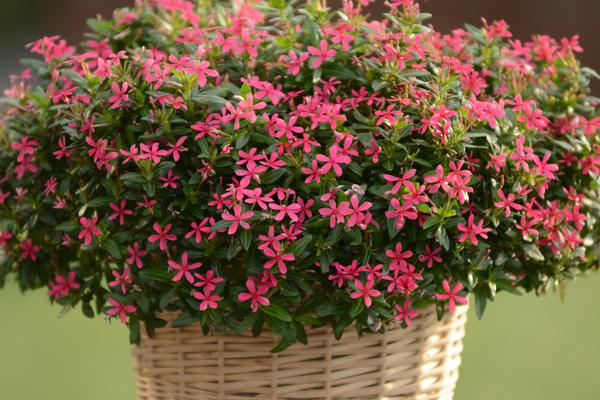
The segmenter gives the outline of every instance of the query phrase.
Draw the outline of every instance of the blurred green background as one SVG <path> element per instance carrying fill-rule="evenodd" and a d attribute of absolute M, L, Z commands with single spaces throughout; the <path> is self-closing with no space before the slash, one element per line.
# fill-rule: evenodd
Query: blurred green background
<path fill-rule="evenodd" d="M 461 375 L 455 400 L 595 400 L 600 398 L 600 315 L 596 307 L 600 302 L 600 274 L 594 273 L 569 285 L 565 301 L 561 302 L 557 292 L 540 299 L 530 295 L 519 297 L 501 293 L 496 302 L 490 304 L 482 321 L 478 321 L 472 312 L 468 323 Z M 134 376 L 126 329 L 116 322 L 109 323 L 101 318 L 88 320 L 77 309 L 59 318 L 60 307 L 50 307 L 43 292 L 28 293 L 22 297 L 15 285 L 9 285 L 0 292 L 0 314 L 5 319 L 0 328 L 0 399 L 13 400 L 135 400 Z"/>

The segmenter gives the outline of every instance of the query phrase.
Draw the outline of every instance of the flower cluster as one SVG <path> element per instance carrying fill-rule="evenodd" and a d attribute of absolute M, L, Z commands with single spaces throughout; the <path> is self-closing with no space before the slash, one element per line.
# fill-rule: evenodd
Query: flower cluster
<path fill-rule="evenodd" d="M 311 0 L 304 7 L 283 1 L 236 0 L 228 7 L 199 0 L 146 0 L 115 12 L 113 20 L 91 20 L 93 32 L 79 50 L 58 37 L 46 37 L 28 46 L 44 60 L 29 59 L 5 95 L 0 134 L 0 284 L 13 273 L 23 290 L 47 286 L 54 302 L 70 307 L 80 304 L 85 315 L 103 312 L 128 324 L 133 342 L 138 341 L 141 321 L 150 332 L 163 325 L 162 311 L 178 311 L 177 328 L 199 321 L 205 331 L 251 331 L 258 336 L 265 325 L 283 338 L 276 351 L 306 340 L 305 326 L 330 324 L 338 337 L 352 323 L 360 333 L 384 330 L 392 322 L 408 327 L 420 308 L 436 305 L 440 316 L 466 301 L 471 292 L 479 315 L 499 291 L 540 293 L 580 273 L 598 267 L 600 230 L 600 115 L 598 102 L 588 91 L 594 72 L 579 65 L 577 37 L 559 40 L 537 35 L 526 43 L 513 38 L 503 20 L 441 34 L 422 24 L 426 16 L 412 0 L 392 0 L 384 20 L 367 19 L 360 3 L 348 0 L 336 13 Z"/>

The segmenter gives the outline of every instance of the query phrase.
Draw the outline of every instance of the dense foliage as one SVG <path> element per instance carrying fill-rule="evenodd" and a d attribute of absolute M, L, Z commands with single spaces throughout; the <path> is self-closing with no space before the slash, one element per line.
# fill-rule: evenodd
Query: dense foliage
<path fill-rule="evenodd" d="M 150 331 L 166 323 L 158 317 L 161 310 L 180 311 L 175 327 L 200 321 L 204 331 L 252 330 L 257 335 L 265 325 L 283 337 L 276 351 L 307 338 L 303 326 L 331 324 L 337 336 L 353 322 L 360 332 L 383 330 L 394 319 L 406 327 L 421 307 L 436 304 L 440 317 L 472 292 L 479 315 L 498 291 L 540 293 L 598 265 L 600 230 L 600 120 L 598 100 L 589 95 L 589 80 L 596 74 L 581 66 L 574 53 L 582 51 L 576 38 L 558 40 L 536 35 L 529 43 L 513 39 L 503 20 L 441 34 L 422 23 L 427 17 L 412 0 L 393 0 L 383 20 L 368 20 L 361 11 L 363 5 L 348 1 L 335 13 L 312 1 L 305 7 L 281 0 L 236 2 L 226 6 L 208 1 L 148 0 L 115 12 L 113 20 L 90 20 L 93 32 L 80 51 L 58 37 L 46 37 L 29 46 L 42 60 L 24 60 L 26 68 L 5 95 L 0 134 L 0 281 L 14 273 L 23 290 L 48 286 L 50 298 L 68 308 L 79 304 L 87 317 L 103 311 L 129 324 L 132 341 L 137 341 L 142 320 Z"/>

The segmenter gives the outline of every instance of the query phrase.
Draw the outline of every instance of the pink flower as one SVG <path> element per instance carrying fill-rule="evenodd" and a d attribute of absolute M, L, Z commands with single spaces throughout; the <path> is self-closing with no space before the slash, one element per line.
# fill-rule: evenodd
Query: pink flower
<path fill-rule="evenodd" d="M 127 250 L 130 256 L 126 261 L 129 265 L 136 265 L 139 269 L 143 268 L 143 263 L 141 259 L 141 257 L 145 256 L 146 254 L 146 250 L 140 250 L 139 248 L 139 244 L 140 243 L 136 242 L 132 246 L 128 246 Z"/>
<path fill-rule="evenodd" d="M 411 318 L 415 318 L 419 316 L 419 314 L 417 311 L 409 309 L 410 305 L 410 300 L 406 299 L 403 305 L 397 304 L 395 306 L 397 313 L 395 317 L 394 317 L 396 321 L 404 321 L 407 327 L 411 327 Z"/>
<path fill-rule="evenodd" d="M 161 251 L 166 251 L 167 247 L 168 241 L 173 241 L 177 240 L 177 236 L 173 234 L 168 233 L 172 227 L 172 224 L 167 224 L 164 229 L 157 223 L 153 224 L 153 228 L 156 234 L 149 236 L 148 240 L 151 244 L 159 240 L 159 247 Z"/>
<path fill-rule="evenodd" d="M 457 283 L 452 290 L 449 283 L 446 279 L 442 282 L 442 286 L 445 293 L 441 294 L 435 294 L 435 297 L 439 300 L 448 300 L 449 304 L 449 311 L 454 312 L 456 307 L 455 302 L 457 302 L 464 305 L 468 302 L 466 298 L 456 294 L 461 291 L 463 287 L 463 284 Z"/>
<path fill-rule="evenodd" d="M 381 296 L 381 292 L 378 290 L 372 288 L 375 284 L 374 280 L 368 280 L 364 285 L 360 280 L 356 279 L 354 282 L 354 286 L 356 287 L 357 291 L 352 293 L 351 296 L 352 299 L 362 298 L 366 307 L 370 308 L 372 304 L 372 300 L 371 297 L 376 297 Z"/>
<path fill-rule="evenodd" d="M 208 61 L 201 61 L 187 68 L 187 72 L 193 74 L 197 74 L 198 85 L 203 88 L 208 82 L 207 77 L 218 77 L 219 73 L 215 70 L 209 68 L 210 65 Z"/>
<path fill-rule="evenodd" d="M 203 264 L 200 262 L 188 264 L 189 255 L 187 251 L 182 254 L 181 263 L 180 264 L 172 260 L 167 261 L 170 268 L 171 268 L 179 272 L 172 278 L 172 282 L 177 282 L 181 280 L 184 275 L 186 279 L 190 284 L 194 283 L 194 278 L 190 271 L 200 268 Z"/>
<path fill-rule="evenodd" d="M 32 261 L 37 261 L 37 254 L 41 249 L 40 245 L 35 245 L 32 240 L 32 239 L 29 238 L 19 244 L 19 248 L 22 250 L 21 257 L 23 259 L 28 259 L 28 258 Z"/>
<path fill-rule="evenodd" d="M 474 219 L 474 215 L 470 214 L 467 225 L 461 223 L 457 224 L 458 230 L 463 233 L 459 239 L 459 242 L 462 243 L 469 239 L 473 245 L 477 245 L 478 241 L 477 237 L 478 235 L 485 239 L 489 238 L 488 237 L 487 233 L 493 229 L 487 228 L 483 228 L 483 219 L 476 224 L 475 225 Z"/>
<path fill-rule="evenodd" d="M 301 167 L 301 172 L 309 176 L 304 180 L 305 184 L 310 184 L 313 180 L 317 183 L 321 182 L 320 176 L 322 172 L 321 168 L 318 166 L 318 162 L 316 160 L 312 160 L 311 164 L 311 168 L 303 167 Z"/>
<path fill-rule="evenodd" d="M 206 233 L 209 237 L 209 239 L 215 236 L 217 232 L 211 232 L 211 225 L 208 224 L 214 224 L 214 219 L 208 217 L 203 219 L 200 223 L 191 222 L 191 228 L 193 229 L 186 233 L 185 238 L 188 239 L 194 237 L 195 243 L 200 243 L 203 239 L 202 235 Z"/>
<path fill-rule="evenodd" d="M 127 290 L 126 286 L 132 284 L 132 280 L 129 268 L 125 268 L 122 274 L 119 271 L 115 270 L 112 271 L 112 274 L 115 279 L 108 283 L 110 287 L 120 286 L 123 295 L 125 295 Z"/>
<path fill-rule="evenodd" d="M 83 217 L 80 218 L 80 223 L 84 228 L 78 235 L 79 240 L 84 239 L 84 244 L 88 247 L 91 243 L 93 236 L 98 236 L 102 233 L 100 229 L 96 227 L 99 217 L 95 216 L 90 219 Z"/>
<path fill-rule="evenodd" d="M 334 56 L 338 53 L 334 50 L 328 48 L 328 44 L 326 40 L 322 39 L 319 44 L 319 49 L 312 46 L 308 46 L 308 53 L 315 57 L 312 62 L 311 65 L 312 68 L 319 68 L 323 63 L 331 58 L 336 57 Z"/>
<path fill-rule="evenodd" d="M 552 180 L 557 177 L 553 173 L 559 170 L 558 165 L 551 163 L 547 163 L 551 155 L 551 151 L 547 151 L 542 159 L 534 155 L 533 161 L 535 165 L 535 173 L 541 176 L 545 176 L 547 179 Z"/>
<path fill-rule="evenodd" d="M 12 143 L 11 146 L 12 149 L 19 152 L 17 158 L 17 162 L 21 162 L 25 159 L 27 155 L 34 155 L 35 149 L 40 146 L 38 142 L 34 140 L 30 140 L 26 135 L 22 135 L 20 140 Z"/>
<path fill-rule="evenodd" d="M 348 211 L 349 218 L 347 222 L 347 227 L 352 227 L 356 225 L 361 225 L 365 219 L 365 215 L 372 206 L 372 202 L 365 202 L 359 205 L 359 200 L 355 193 L 353 194 L 350 200 L 350 206 Z"/>
<path fill-rule="evenodd" d="M 396 117 L 402 114 L 400 110 L 394 110 L 394 104 L 390 104 L 385 110 L 379 110 L 375 111 L 375 114 L 378 118 L 376 125 L 378 126 L 383 124 L 387 122 L 391 127 L 395 126 L 397 121 Z"/>
<path fill-rule="evenodd" d="M 217 295 L 212 293 L 206 286 L 202 293 L 195 291 L 193 293 L 193 297 L 202 301 L 199 305 L 199 311 L 205 311 L 209 308 L 211 309 L 215 309 L 218 307 L 218 303 L 221 299 L 221 297 Z"/>
<path fill-rule="evenodd" d="M 255 212 L 249 211 L 242 212 L 242 208 L 239 204 L 234 207 L 234 214 L 232 215 L 228 212 L 223 213 L 222 218 L 227 221 L 233 221 L 232 225 L 229 226 L 228 233 L 229 235 L 233 235 L 237 231 L 239 226 L 246 230 L 250 228 L 250 225 L 244 221 L 253 217 Z"/>
<path fill-rule="evenodd" d="M 269 288 L 268 286 L 259 284 L 257 289 L 255 281 L 252 279 L 248 279 L 246 282 L 246 287 L 248 290 L 248 292 L 242 292 L 238 294 L 238 299 L 241 303 L 250 300 L 251 300 L 251 308 L 254 313 L 256 313 L 261 305 L 268 306 L 270 303 L 269 298 L 262 296 L 268 292 Z"/>
<path fill-rule="evenodd" d="M 376 141 L 372 139 L 369 144 L 370 147 L 365 150 L 365 155 L 372 155 L 372 162 L 376 165 L 379 161 L 379 155 L 382 151 L 381 147 L 379 147 Z"/>
<path fill-rule="evenodd" d="M 178 162 L 180 158 L 180 153 L 182 153 L 187 151 L 189 150 L 182 145 L 186 142 L 186 141 L 188 137 L 187 136 L 183 136 L 179 138 L 175 144 L 169 144 L 171 154 L 176 162 Z"/>
<path fill-rule="evenodd" d="M 80 284 L 76 280 L 76 274 L 74 271 L 70 271 L 66 278 L 64 276 L 57 274 L 55 276 L 55 282 L 49 282 L 50 289 L 47 294 L 55 299 L 57 299 L 66 296 L 68 296 L 71 291 L 74 291 L 80 288 Z"/>
<path fill-rule="evenodd" d="M 207 271 L 205 275 L 200 274 L 195 272 L 194 275 L 198 280 L 193 286 L 200 287 L 207 287 L 211 291 L 215 290 L 217 284 L 224 281 L 224 279 L 218 276 L 217 277 L 215 273 L 212 269 Z"/>
<path fill-rule="evenodd" d="M 292 222 L 297 222 L 299 219 L 298 214 L 301 210 L 301 206 L 297 203 L 293 203 L 288 205 L 284 205 L 273 203 L 269 204 L 269 206 L 272 210 L 279 211 L 276 215 L 275 218 L 276 221 L 283 221 L 286 216 L 289 217 Z"/>
<path fill-rule="evenodd" d="M 343 202 L 338 205 L 335 200 L 329 200 L 329 208 L 325 207 L 318 210 L 320 214 L 325 217 L 330 217 L 330 227 L 333 228 L 339 223 L 345 223 L 345 216 L 351 214 L 352 212 L 350 209 L 348 202 Z"/>
<path fill-rule="evenodd" d="M 406 260 L 410 259 L 413 255 L 413 251 L 407 250 L 403 251 L 403 247 L 402 243 L 397 243 L 394 250 L 386 250 L 385 254 L 387 257 L 393 259 L 389 266 L 390 270 L 394 270 L 398 269 L 402 267 L 406 267 L 408 263 Z"/>
<path fill-rule="evenodd" d="M 326 173 L 333 169 L 335 173 L 338 177 L 342 175 L 342 171 L 341 164 L 351 164 L 351 158 L 346 155 L 339 153 L 339 148 L 336 146 L 332 146 L 329 150 L 329 156 L 322 154 L 318 154 L 315 159 L 325 164 L 321 168 L 320 173 Z"/>
<path fill-rule="evenodd" d="M 415 220 L 419 217 L 417 211 L 414 207 L 412 202 L 408 201 L 401 204 L 397 198 L 393 198 L 390 203 L 392 209 L 385 212 L 386 218 L 391 219 L 395 219 L 395 228 L 399 230 L 403 228 L 406 219 Z"/>
<path fill-rule="evenodd" d="M 507 156 L 506 154 L 502 153 L 500 154 L 493 154 L 490 158 L 490 160 L 486 166 L 486 169 L 489 169 L 493 167 L 496 171 L 496 172 L 500 172 L 500 170 L 506 166 L 506 162 L 505 160 Z"/>
<path fill-rule="evenodd" d="M 147 145 L 143 143 L 139 145 L 143 154 L 140 157 L 140 159 L 148 159 L 152 160 L 156 164 L 160 163 L 161 159 L 160 157 L 169 155 L 169 151 L 165 150 L 159 150 L 159 144 L 155 142 L 150 145 Z"/>
<path fill-rule="evenodd" d="M 166 176 L 158 178 L 163 182 L 163 187 L 169 187 L 173 189 L 175 189 L 178 187 L 177 182 L 179 180 L 179 176 L 174 175 L 172 170 L 169 170 Z"/>
<path fill-rule="evenodd" d="M 506 210 L 504 214 L 506 218 L 510 217 L 511 213 L 511 208 L 517 211 L 523 209 L 523 206 L 516 203 L 513 201 L 517 198 L 513 193 L 509 193 L 506 197 L 502 191 L 502 190 L 498 189 L 497 194 L 501 201 L 495 203 L 495 207 Z"/>
<path fill-rule="evenodd" d="M 127 305 L 119 303 L 116 299 L 110 298 L 106 301 L 113 307 L 107 311 L 107 315 L 111 317 L 118 315 L 121 322 L 125 324 L 128 320 L 128 315 L 136 312 L 137 310 L 136 305 Z"/>
<path fill-rule="evenodd" d="M 111 215 L 109 216 L 109 220 L 112 221 L 118 218 L 119 218 L 119 223 L 120 225 L 124 225 L 124 217 L 127 215 L 133 215 L 135 211 L 127 209 L 126 208 L 126 199 L 123 199 L 119 206 L 115 203 L 111 203 L 109 204 L 110 208 L 114 210 L 115 212 Z"/>
<path fill-rule="evenodd" d="M 385 195 L 391 194 L 394 195 L 398 193 L 401 189 L 409 180 L 411 178 L 417 173 L 416 169 L 410 169 L 401 177 L 397 177 L 393 175 L 383 174 L 383 178 L 386 180 L 386 184 L 393 184 L 393 187 L 389 191 L 385 192 Z"/>
<path fill-rule="evenodd" d="M 284 275 L 287 273 L 287 267 L 286 262 L 290 262 L 295 260 L 294 254 L 288 253 L 283 253 L 282 249 L 278 242 L 274 242 L 272 249 L 268 247 L 263 250 L 265 255 L 271 259 L 265 263 L 264 266 L 265 269 L 271 269 L 276 264 L 281 274 Z"/>
<path fill-rule="evenodd" d="M 309 55 L 303 52 L 299 57 L 294 50 L 289 50 L 287 59 L 284 55 L 280 56 L 279 61 L 283 63 L 286 66 L 288 74 L 294 76 L 298 75 L 305 61 L 308 59 Z"/>
<path fill-rule="evenodd" d="M 433 264 L 442 262 L 442 258 L 437 255 L 437 254 L 441 252 L 441 247 L 438 247 L 432 250 L 429 245 L 430 244 L 426 244 L 424 254 L 419 255 L 419 261 L 425 263 L 426 263 L 428 268 L 432 268 Z"/>
<path fill-rule="evenodd" d="M 127 93 L 129 88 L 129 84 L 127 82 L 123 82 L 120 88 L 117 82 L 113 82 L 111 86 L 113 91 L 114 95 L 108 99 L 109 103 L 113 106 L 110 107 L 113 109 L 119 108 L 123 102 L 127 102 L 129 100 L 129 96 Z"/>

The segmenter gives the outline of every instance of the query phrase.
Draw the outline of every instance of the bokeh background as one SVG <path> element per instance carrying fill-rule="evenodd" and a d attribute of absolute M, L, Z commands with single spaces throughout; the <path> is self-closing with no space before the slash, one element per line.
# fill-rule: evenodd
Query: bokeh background
<path fill-rule="evenodd" d="M 600 312 L 600 274 L 593 273 L 569 285 L 563 301 L 557 292 L 540 299 L 530 295 L 519 297 L 501 293 L 496 302 L 489 304 L 483 321 L 477 321 L 472 312 L 468 324 L 461 375 L 455 400 L 595 400 L 600 399 Z M 61 317 L 59 308 L 49 306 L 44 292 L 20 294 L 15 284 L 9 284 L 0 294 L 0 399 L 13 400 L 135 400 L 134 378 L 125 328 L 116 323 L 110 324 L 102 319 L 88 320 L 77 309 Z M 544 33 L 557 37 L 580 34 L 585 53 L 581 56 L 585 64 L 600 71 L 600 0 L 430 0 L 421 2 L 423 10 L 434 14 L 432 22 L 439 31 L 448 32 L 464 23 L 479 24 L 481 18 L 507 20 L 516 38 L 527 39 L 531 34 Z M 129 6 L 134 0 L 0 0 L 0 90 L 8 85 L 8 74 L 19 72 L 19 59 L 27 55 L 23 45 L 45 35 L 59 34 L 76 43 L 81 41 L 87 18 L 100 14 L 109 17 L 114 7 Z M 381 0 L 377 0 L 369 9 L 374 15 L 383 9 Z M 599 95 L 600 87 L 597 81 L 593 90 Z"/>

